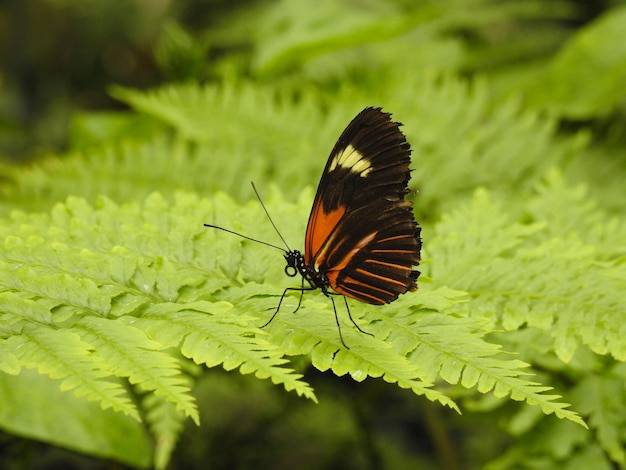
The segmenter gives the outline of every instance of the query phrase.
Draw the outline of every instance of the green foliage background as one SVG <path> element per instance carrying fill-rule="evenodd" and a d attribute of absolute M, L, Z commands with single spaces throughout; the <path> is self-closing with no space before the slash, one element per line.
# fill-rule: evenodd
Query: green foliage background
<path fill-rule="evenodd" d="M 25 42 L 26 59 L 4 50 L 0 192 L 0 418 L 6 465 L 78 463 L 104 467 L 111 461 L 133 468 L 594 468 L 626 468 L 626 323 L 625 124 L 626 42 L 619 40 L 626 25 L 626 8 L 623 4 L 491 0 L 317 2 L 315 8 L 303 0 L 204 4 L 183 1 L 164 9 L 128 1 L 39 1 L 28 11 L 18 1 L 0 12 L 33 27 L 54 17 L 39 35 L 50 35 L 70 23 L 99 26 L 75 30 L 69 56 L 49 65 L 43 42 Z M 259 329 L 273 311 L 284 288 L 295 284 L 283 275 L 283 260 L 276 250 L 202 227 L 214 223 L 278 245 L 277 237 L 248 184 L 253 179 L 290 247 L 300 248 L 315 186 L 334 141 L 356 112 L 369 105 L 382 106 L 400 121 L 412 147 L 416 218 L 423 227 L 424 249 L 420 290 L 382 308 L 350 303 L 353 316 L 373 337 L 361 334 L 341 315 L 348 351 L 340 345 L 330 303 L 320 294 L 308 293 L 297 315 L 295 295 L 269 327 Z M 20 34 L 10 28 L 1 39 L 9 46 Z M 87 89 L 95 111 L 80 103 Z"/>

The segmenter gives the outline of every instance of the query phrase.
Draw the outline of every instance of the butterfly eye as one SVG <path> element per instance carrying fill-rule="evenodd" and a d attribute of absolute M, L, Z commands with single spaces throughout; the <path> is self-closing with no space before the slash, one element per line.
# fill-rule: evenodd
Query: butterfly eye
<path fill-rule="evenodd" d="M 295 277 L 297 273 L 297 269 L 296 267 L 291 265 L 287 265 L 284 269 L 285 274 L 290 277 Z"/>
<path fill-rule="evenodd" d="M 295 266 L 292 266 L 288 264 L 289 265 L 285 266 L 285 274 L 290 277 L 294 277 L 297 273 L 298 275 L 298 271 Z"/>

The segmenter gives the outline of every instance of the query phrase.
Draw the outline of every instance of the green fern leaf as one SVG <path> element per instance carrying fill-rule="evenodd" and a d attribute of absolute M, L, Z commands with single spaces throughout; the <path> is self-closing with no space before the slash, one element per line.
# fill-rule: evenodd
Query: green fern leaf
<path fill-rule="evenodd" d="M 179 437 L 183 430 L 184 426 L 184 415 L 176 409 L 171 402 L 167 401 L 156 395 L 148 394 L 143 399 L 141 404 L 142 408 L 146 410 L 146 416 L 145 418 L 154 437 L 155 447 L 153 460 L 155 469 L 160 470 L 166 468 Z"/>
<path fill-rule="evenodd" d="M 189 289 L 205 283 L 207 277 L 207 269 L 216 265 L 213 255 L 205 256 L 206 266 L 197 265 L 197 251 L 192 242 L 204 229 L 198 221 L 204 218 L 200 211 L 191 219 L 189 213 L 199 199 L 192 197 L 180 198 L 182 205 L 173 207 L 159 196 L 151 196 L 144 205 L 132 204 L 120 207 L 103 198 L 96 209 L 80 198 L 69 198 L 66 205 L 57 205 L 48 216 L 16 212 L 0 228 L 4 241 L 0 259 L 0 290 L 7 306 L 1 310 L 4 335 L 3 347 L 13 349 L 19 342 L 21 356 L 10 354 L 2 362 L 3 370 L 16 371 L 16 360 L 26 367 L 35 367 L 54 378 L 63 379 L 62 386 L 88 398 L 138 417 L 137 413 L 117 381 L 100 380 L 109 377 L 119 377 L 174 404 L 176 408 L 197 421 L 197 411 L 186 380 L 181 374 L 175 358 L 159 351 L 166 347 L 182 345 L 182 351 L 200 362 L 213 366 L 217 364 L 266 377 L 315 400 L 312 390 L 288 369 L 278 367 L 285 363 L 267 342 L 252 335 L 255 329 L 247 326 L 248 318 L 229 315 L 221 303 L 195 303 L 196 289 Z M 196 316 L 177 339 L 156 334 L 150 339 L 139 326 L 148 328 L 150 321 L 173 319 L 191 311 Z M 210 355 L 202 352 L 202 343 L 212 339 L 221 339 L 224 347 Z M 212 283 L 215 289 L 229 282 L 223 279 Z M 170 324 L 162 330 L 177 331 Z M 60 349 L 56 355 L 49 353 L 56 348 Z M 221 322 L 210 315 L 222 316 Z M 201 207 L 211 207 L 205 200 Z"/>
<path fill-rule="evenodd" d="M 533 405 L 539 405 L 545 414 L 554 413 L 560 418 L 565 418 L 586 426 L 574 411 L 565 410 L 569 405 L 557 402 L 560 396 L 543 394 L 551 388 L 524 378 L 529 375 L 528 364 L 518 360 L 505 359 L 501 354 L 501 347 L 476 338 L 476 332 L 481 330 L 485 322 L 480 319 L 461 319 L 439 314 L 405 312 L 386 319 L 388 326 L 388 342 L 402 345 L 402 351 L 409 354 L 411 361 L 418 365 L 422 364 L 437 365 L 436 368 L 427 369 L 431 380 L 435 380 L 439 377 L 451 384 L 459 384 L 467 388 L 476 387 L 480 393 L 493 392 L 494 396 L 501 398 L 509 395 L 514 400 L 527 402 Z"/>
<path fill-rule="evenodd" d="M 469 292 L 480 306 L 481 316 L 486 311 L 494 312 L 493 324 L 510 330 L 518 328 L 524 323 L 549 332 L 553 339 L 555 352 L 565 363 L 571 359 L 578 345 L 585 344 L 598 354 L 610 354 L 620 361 L 626 359 L 626 346 L 622 339 L 626 333 L 623 323 L 614 321 L 624 315 L 622 293 L 626 288 L 626 267 L 618 260 L 607 263 L 598 263 L 595 259 L 593 246 L 582 243 L 576 234 L 564 233 L 561 237 L 546 239 L 542 232 L 546 230 L 546 223 L 526 225 L 513 222 L 510 213 L 491 199 L 486 191 L 478 191 L 473 201 L 446 217 L 437 227 L 438 237 L 428 246 L 429 254 L 438 260 L 432 274 L 445 283 Z M 603 223 L 595 221 L 595 229 L 604 232 L 608 229 L 597 226 Z M 473 302 L 464 309 L 470 316 Z M 436 269 L 449 269 L 440 274 Z"/>
<path fill-rule="evenodd" d="M 100 355 L 105 356 L 115 376 L 127 378 L 130 384 L 137 384 L 142 391 L 152 391 L 157 395 L 174 404 L 178 410 L 191 417 L 197 421 L 197 411 L 196 406 L 190 394 L 189 383 L 181 373 L 176 359 L 169 354 L 158 351 L 163 345 L 148 338 L 145 333 L 130 322 L 126 323 L 123 318 L 119 319 L 108 319 L 89 316 L 85 316 L 79 320 L 71 331 L 78 333 L 81 338 L 95 347 Z"/>
<path fill-rule="evenodd" d="M 59 387 L 64 391 L 73 390 L 76 396 L 83 396 L 92 401 L 99 401 L 103 409 L 113 408 L 139 420 L 138 414 L 126 393 L 119 383 L 101 379 L 111 375 L 111 369 L 101 357 L 93 354 L 93 348 L 76 334 L 70 331 L 47 328 L 40 325 L 29 324 L 22 327 L 20 333 L 14 335 L 7 340 L 6 344 L 12 348 L 21 365 L 30 368 L 36 368 L 40 374 L 48 375 L 53 379 L 63 379 Z"/>
<path fill-rule="evenodd" d="M 280 366 L 286 363 L 286 359 L 281 358 L 275 345 L 250 335 L 257 330 L 246 325 L 254 318 L 231 313 L 232 306 L 226 303 L 214 304 L 201 301 L 187 304 L 162 304 L 154 306 L 145 311 L 139 320 L 131 320 L 137 325 L 144 329 L 162 344 L 173 347 L 179 347 L 184 356 L 192 359 L 197 363 L 213 367 L 220 364 L 227 370 L 239 369 L 242 374 L 253 373 L 259 378 L 271 378 L 273 382 L 283 384 L 288 391 L 295 390 L 298 394 L 317 401 L 310 387 L 299 380 L 302 376 Z"/>
<path fill-rule="evenodd" d="M 314 367 L 352 376 L 356 381 L 375 376 L 456 409 L 454 402 L 433 384 L 439 379 L 518 400 L 540 405 L 543 411 L 581 423 L 580 418 L 544 392 L 548 389 L 523 378 L 524 363 L 504 358 L 498 346 L 484 342 L 485 320 L 449 317 L 448 310 L 460 310 L 468 300 L 458 292 L 443 288 L 433 290 L 424 285 L 418 295 L 404 296 L 391 306 L 381 309 L 363 305 L 353 307 L 353 316 L 376 337 L 360 334 L 349 322 L 341 327 L 351 350 L 342 349 L 328 298 L 310 293 L 296 316 L 282 312 L 264 332 L 256 327 L 275 307 L 286 281 L 274 251 L 201 226 L 202 221 L 214 221 L 216 214 L 229 214 L 237 220 L 257 220 L 263 215 L 259 205 L 239 206 L 223 196 L 208 201 L 189 194 L 178 194 L 173 203 L 154 193 L 141 204 L 117 205 L 102 197 L 94 208 L 81 198 L 69 198 L 66 204 L 58 204 L 48 216 L 16 212 L 0 226 L 5 242 L 0 257 L 0 286 L 4 296 L 12 296 L 17 306 L 2 312 L 5 341 L 20 341 L 28 331 L 33 345 L 37 335 L 50 341 L 56 332 L 73 339 L 63 343 L 74 347 L 63 350 L 57 340 L 47 347 L 62 349 L 52 362 L 40 353 L 18 357 L 20 364 L 35 367 L 104 405 L 120 408 L 119 389 L 103 382 L 106 377 L 124 379 L 197 421 L 197 410 L 176 356 L 161 352 L 167 347 L 198 363 L 257 375 L 314 400 L 315 396 L 300 375 L 285 367 L 285 355 L 310 354 Z M 269 208 L 278 203 L 286 213 L 301 213 L 309 204 L 310 190 L 297 205 L 286 205 L 276 192 L 268 201 Z M 259 226 L 255 236 L 271 240 L 271 228 Z M 502 236 L 499 241 L 509 252 L 517 244 Z M 294 297 L 286 296 L 284 308 L 288 309 Z M 287 236 L 302 228 L 286 227 Z M 13 358 L 3 367 L 11 369 Z"/>
<path fill-rule="evenodd" d="M 532 198 L 527 199 L 524 208 L 526 213 L 532 217 L 534 221 L 546 224 L 544 228 L 539 235 L 546 241 L 555 237 L 562 237 L 564 233 L 576 237 L 589 246 L 593 246 L 594 258 L 599 261 L 612 262 L 624 255 L 624 240 L 626 240 L 626 222 L 623 217 L 619 217 L 619 208 L 615 216 L 609 211 L 600 208 L 600 204 L 591 195 L 587 184 L 570 185 L 566 177 L 556 169 L 551 169 L 535 186 Z M 604 196 L 618 203 L 620 192 L 607 192 Z M 611 173 L 620 172 L 618 168 L 611 168 Z M 611 184 L 605 180 L 604 186 Z"/>
<path fill-rule="evenodd" d="M 278 182 L 292 200 L 302 188 L 315 183 L 334 141 L 350 119 L 365 105 L 382 104 L 401 122 L 413 149 L 415 168 L 413 183 L 420 191 L 418 210 L 428 207 L 428 215 L 436 214 L 438 208 L 454 207 L 479 184 L 506 192 L 512 187 L 527 189 L 552 165 L 558 164 L 580 149 L 584 139 L 554 140 L 556 122 L 522 110 L 518 103 L 511 101 L 494 105 L 488 84 L 480 79 L 469 85 L 459 79 L 431 74 L 398 73 L 387 76 L 368 76 L 374 84 L 364 98 L 363 89 L 347 86 L 332 99 L 333 106 L 325 113 L 318 95 L 311 90 L 301 91 L 296 105 L 291 98 L 290 90 L 278 91 L 247 82 L 202 85 L 194 84 L 169 85 L 148 92 L 114 88 L 115 97 L 159 121 L 152 138 L 134 133 L 100 144 L 94 149 L 73 152 L 60 158 L 49 158 L 31 167 L 9 169 L 0 185 L 4 203 L 0 202 L 0 214 L 19 207 L 29 210 L 48 211 L 52 204 L 65 200 L 68 195 L 81 196 L 94 203 L 101 193 L 116 201 L 142 200 L 157 187 L 169 199 L 179 189 L 212 195 L 217 188 L 243 200 L 252 197 L 251 187 L 242 183 L 242 175 L 255 180 L 260 187 L 267 187 L 270 180 Z M 163 125 L 171 128 L 170 138 L 164 136 Z M 412 100 L 406 100 L 406 90 L 412 90 Z"/>

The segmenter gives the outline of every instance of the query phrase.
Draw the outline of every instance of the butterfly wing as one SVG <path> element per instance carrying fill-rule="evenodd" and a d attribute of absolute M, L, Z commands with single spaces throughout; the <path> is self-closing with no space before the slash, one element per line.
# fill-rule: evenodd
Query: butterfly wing
<path fill-rule="evenodd" d="M 365 109 L 355 117 L 341 135 L 331 153 L 319 184 L 306 231 L 305 246 L 305 264 L 327 279 L 330 285 L 336 292 L 372 304 L 384 304 L 394 300 L 402 293 L 417 289 L 416 280 L 419 273 L 412 268 L 419 263 L 421 242 L 419 237 L 420 229 L 414 219 L 411 202 L 404 199 L 410 175 L 410 148 L 397 123 L 393 122 L 389 114 L 372 107 Z"/>

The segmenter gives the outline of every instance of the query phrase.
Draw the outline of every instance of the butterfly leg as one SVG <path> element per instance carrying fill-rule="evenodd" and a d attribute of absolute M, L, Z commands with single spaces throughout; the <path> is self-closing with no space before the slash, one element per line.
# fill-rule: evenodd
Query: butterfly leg
<path fill-rule="evenodd" d="M 350 349 L 345 342 L 343 338 L 342 332 L 340 324 L 337 313 L 335 302 L 333 298 L 329 295 L 327 294 L 328 298 L 330 299 L 333 306 L 333 309 L 339 334 L 340 340 L 344 347 L 349 350 Z"/>
<path fill-rule="evenodd" d="M 293 313 L 296 313 L 299 309 L 301 305 L 303 298 L 304 291 L 307 290 L 314 290 L 314 288 L 306 289 L 305 290 L 304 284 L 304 277 L 302 277 L 302 284 L 300 290 L 301 295 L 300 296 L 298 304 L 296 308 Z"/>
<path fill-rule="evenodd" d="M 337 313 L 336 306 L 333 295 L 342 295 L 335 293 L 325 291 L 326 296 L 331 300 L 336 321 L 339 333 L 340 339 L 344 347 L 349 350 L 350 349 L 344 341 L 340 324 Z M 372 333 L 365 331 L 356 323 L 351 314 L 347 300 L 346 296 L 342 296 L 344 300 L 349 317 L 351 321 L 358 330 L 362 333 L 369 335 L 373 337 L 374 336 Z"/>
<path fill-rule="evenodd" d="M 288 291 L 300 291 L 301 293 L 300 300 L 296 309 L 294 313 L 299 309 L 302 300 L 303 292 L 306 290 L 316 290 L 313 288 L 304 288 L 306 287 L 297 288 L 287 287 L 283 292 L 280 299 L 277 307 L 275 311 L 268 321 L 258 328 L 263 328 L 270 324 L 274 319 L 277 315 L 280 310 L 283 301 Z"/>
<path fill-rule="evenodd" d="M 375 335 L 371 333 L 363 330 L 355 321 L 352 316 L 351 313 L 346 296 L 343 296 L 346 307 L 346 309 L 348 313 L 349 318 L 354 325 L 361 333 L 369 335 L 373 337 Z"/>

